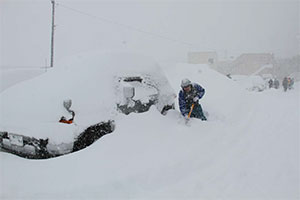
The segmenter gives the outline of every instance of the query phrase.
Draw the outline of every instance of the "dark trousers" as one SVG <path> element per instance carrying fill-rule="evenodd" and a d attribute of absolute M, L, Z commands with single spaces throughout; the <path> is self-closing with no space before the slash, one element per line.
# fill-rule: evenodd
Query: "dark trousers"
<path fill-rule="evenodd" d="M 193 118 L 198 118 L 202 120 L 207 120 L 205 116 L 204 115 L 201 105 L 198 103 L 196 103 L 190 117 Z"/>

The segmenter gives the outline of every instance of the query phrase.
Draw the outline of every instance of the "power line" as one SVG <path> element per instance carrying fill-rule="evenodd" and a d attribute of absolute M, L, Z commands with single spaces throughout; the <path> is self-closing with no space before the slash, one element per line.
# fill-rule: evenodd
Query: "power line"
<path fill-rule="evenodd" d="M 157 37 L 161 39 L 163 39 L 174 42 L 179 43 L 183 45 L 191 47 L 195 46 L 195 44 L 190 43 L 176 39 L 170 38 L 166 36 L 148 31 L 143 30 L 139 28 L 125 24 L 114 21 L 103 17 L 98 16 L 82 11 L 65 5 L 60 3 L 58 3 L 56 4 L 64 8 L 80 14 L 84 15 L 100 20 L 100 21 L 116 25 L 116 26 L 120 26 L 130 30 L 138 32 L 144 34 L 150 35 L 153 37 Z"/>

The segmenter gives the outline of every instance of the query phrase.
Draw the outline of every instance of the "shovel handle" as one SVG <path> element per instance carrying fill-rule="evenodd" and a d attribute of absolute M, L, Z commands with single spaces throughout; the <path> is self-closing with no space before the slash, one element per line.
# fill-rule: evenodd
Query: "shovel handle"
<path fill-rule="evenodd" d="M 188 115 L 188 117 L 189 119 L 194 108 L 194 104 L 192 104 L 190 111 Z"/>

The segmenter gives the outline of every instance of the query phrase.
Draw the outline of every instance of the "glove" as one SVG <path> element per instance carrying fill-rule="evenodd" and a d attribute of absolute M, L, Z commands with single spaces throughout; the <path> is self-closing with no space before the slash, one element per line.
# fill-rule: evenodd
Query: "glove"
<path fill-rule="evenodd" d="M 186 121 L 190 120 L 189 119 L 188 114 L 186 114 L 183 116 Z"/>
<path fill-rule="evenodd" d="M 193 102 L 198 102 L 199 98 L 198 96 L 197 96 L 193 98 Z"/>

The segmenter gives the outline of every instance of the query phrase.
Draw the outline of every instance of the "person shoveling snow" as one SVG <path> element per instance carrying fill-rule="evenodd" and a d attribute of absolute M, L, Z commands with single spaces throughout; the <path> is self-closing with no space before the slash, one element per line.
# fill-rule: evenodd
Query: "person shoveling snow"
<path fill-rule="evenodd" d="M 183 79 L 181 83 L 181 86 L 182 90 L 180 90 L 179 95 L 179 106 L 181 113 L 187 120 L 190 118 L 198 118 L 202 120 L 207 120 L 207 119 L 204 115 L 201 105 L 199 103 L 199 99 L 201 99 L 205 93 L 205 89 L 200 86 L 199 84 L 193 83 L 188 79 Z"/>

